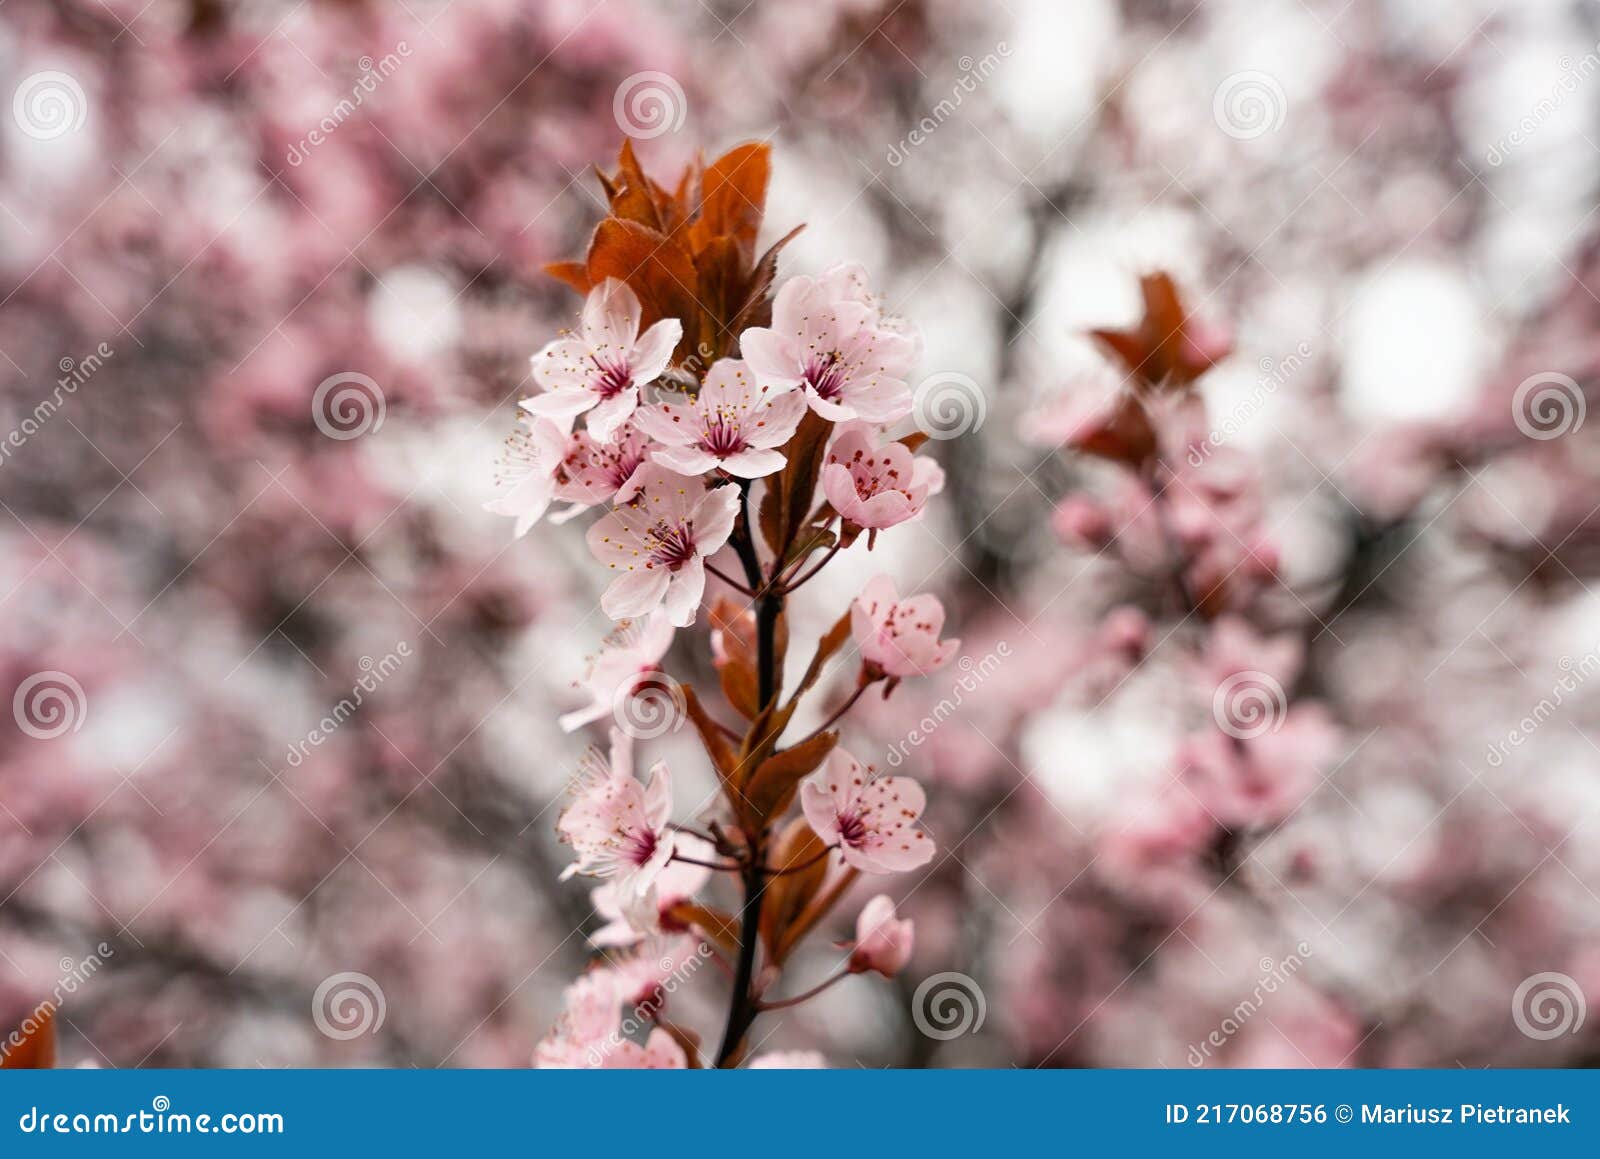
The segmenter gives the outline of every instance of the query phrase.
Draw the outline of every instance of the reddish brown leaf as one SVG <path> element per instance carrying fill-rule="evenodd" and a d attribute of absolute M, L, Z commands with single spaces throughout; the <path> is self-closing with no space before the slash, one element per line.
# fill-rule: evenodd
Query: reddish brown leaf
<path fill-rule="evenodd" d="M 801 780 L 813 772 L 822 762 L 837 742 L 839 733 L 830 731 L 818 734 L 790 748 L 774 754 L 761 763 L 745 782 L 744 793 L 750 807 L 759 817 L 769 820 L 781 816 L 791 802 Z"/>
<path fill-rule="evenodd" d="M 806 935 L 829 913 L 859 876 L 859 869 L 848 868 L 838 875 L 823 891 L 813 898 L 801 913 L 789 922 L 770 954 L 775 962 L 781 964 Z"/>
<path fill-rule="evenodd" d="M 587 269 L 591 284 L 597 284 L 609 277 L 620 278 L 635 291 L 642 305 L 642 326 L 646 327 L 663 318 L 698 319 L 698 308 L 694 292 L 699 280 L 689 255 L 677 244 L 656 231 L 632 221 L 609 217 L 597 226 L 589 251 Z M 685 333 L 692 337 L 696 330 L 695 325 L 685 325 Z"/>
<path fill-rule="evenodd" d="M 769 851 L 768 867 L 778 873 L 768 879 L 761 913 L 760 934 L 774 963 L 782 963 L 776 949 L 784 943 L 791 927 L 805 912 L 825 882 L 828 871 L 828 859 L 823 853 L 825 846 L 803 818 L 797 817 L 787 826 Z"/>
<path fill-rule="evenodd" d="M 546 264 L 543 268 L 546 273 L 561 281 L 583 295 L 587 295 L 591 287 L 586 263 L 575 261 L 560 261 Z"/>
<path fill-rule="evenodd" d="M 690 227 L 691 247 L 697 252 L 714 237 L 733 237 L 748 262 L 753 256 L 754 243 L 762 222 L 771 167 L 770 144 L 762 142 L 738 145 L 714 161 L 704 172 L 701 185 L 702 193 L 699 219 Z"/>
<path fill-rule="evenodd" d="M 680 902 L 673 905 L 666 913 L 670 923 L 676 923 L 682 927 L 696 929 L 725 951 L 736 954 L 738 949 L 739 922 L 736 916 L 726 911 L 715 907 L 699 905 L 689 902 Z"/>
<path fill-rule="evenodd" d="M 738 758 L 721 726 L 705 711 L 692 687 L 683 684 L 686 711 L 694 725 L 705 749 L 721 779 L 726 783 L 737 775 Z"/>
<path fill-rule="evenodd" d="M 56 1037 L 54 1025 L 54 1009 L 43 1007 L 13 1033 L 0 1040 L 0 1069 L 52 1069 L 56 1061 Z"/>

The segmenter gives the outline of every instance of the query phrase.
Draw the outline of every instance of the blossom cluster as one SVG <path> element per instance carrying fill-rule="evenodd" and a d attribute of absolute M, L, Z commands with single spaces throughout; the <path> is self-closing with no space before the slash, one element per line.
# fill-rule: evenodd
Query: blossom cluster
<path fill-rule="evenodd" d="M 608 751 L 588 750 L 556 831 L 575 856 L 566 873 L 605 879 L 592 900 L 606 923 L 594 943 L 623 955 L 595 965 L 567 992 L 565 1014 L 537 1054 L 539 1065 L 699 1066 L 698 1036 L 665 1020 L 659 979 L 636 988 L 629 967 L 644 939 L 697 937 L 734 975 L 729 1017 L 716 1064 L 743 1062 L 746 1034 L 758 1013 L 796 1004 L 852 973 L 897 974 L 910 957 L 914 932 L 886 894 L 866 903 L 848 959 L 824 986 L 787 1000 L 770 997 L 787 953 L 837 904 L 856 877 L 912 871 L 932 860 L 935 842 L 919 824 L 927 798 L 915 779 L 881 774 L 840 747 L 834 725 L 868 688 L 934 672 L 949 662 L 960 642 L 941 638 L 945 610 L 931 593 L 901 597 L 888 575 L 872 578 L 822 640 L 802 684 L 782 698 L 786 598 L 854 542 L 918 517 L 944 484 L 941 468 L 917 452 L 921 437 L 891 435 L 913 408 L 908 380 L 920 356 L 920 337 L 871 291 L 864 268 L 848 263 L 771 288 L 778 246 L 754 261 L 754 228 L 743 208 L 764 202 L 768 160 L 764 146 L 737 149 L 677 186 L 700 185 L 698 205 L 650 181 L 625 146 L 617 176 L 605 180 L 613 214 L 597 229 L 587 260 L 554 271 L 586 294 L 577 328 L 556 337 L 531 357 L 536 394 L 526 399 L 499 466 L 500 490 L 488 509 L 513 519 L 520 537 L 561 502 L 552 524 L 598 508 L 584 539 L 608 580 L 599 606 L 623 627 L 607 639 L 583 683 L 591 703 L 562 718 L 568 730 L 617 714 L 655 678 L 678 632 L 711 608 L 711 645 L 725 700 L 747 722 L 743 734 L 722 722 L 692 688 L 686 706 L 726 792 L 720 810 L 691 824 L 673 821 L 672 773 L 662 760 L 638 777 L 630 731 L 613 727 Z M 703 297 L 665 294 L 650 272 L 679 246 L 729 263 L 721 273 L 748 288 L 731 327 Z M 785 726 L 848 641 L 860 657 L 854 689 L 822 727 L 782 748 Z M 732 876 L 744 894 L 738 910 L 722 910 L 702 896 L 721 873 Z M 649 1036 L 617 1037 L 628 1004 L 649 1009 Z M 745 205 L 732 211 L 723 192 L 733 185 Z M 635 263 L 641 233 L 651 249 Z"/>

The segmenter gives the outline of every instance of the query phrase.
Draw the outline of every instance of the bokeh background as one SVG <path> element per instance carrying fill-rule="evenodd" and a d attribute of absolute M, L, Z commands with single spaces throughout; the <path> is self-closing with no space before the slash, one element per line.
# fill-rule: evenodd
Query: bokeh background
<path fill-rule="evenodd" d="M 926 517 L 828 569 L 796 617 L 826 625 L 874 568 L 943 596 L 980 686 L 959 692 L 957 669 L 872 704 L 845 743 L 926 781 L 941 857 L 894 888 L 919 929 L 916 960 L 898 984 L 844 986 L 779 1023 L 763 1048 L 819 1048 L 834 1065 L 1584 1065 L 1600 1060 L 1600 1022 L 1577 1014 L 1600 989 L 1600 450 L 1586 404 L 1600 378 L 1600 8 L 1577 0 L 1000 0 L 660 0 L 9 0 L 0 13 L 0 582 L 0 811 L 0 1024 L 15 1025 L 91 955 L 104 960 L 58 1011 L 63 1065 L 525 1065 L 587 955 L 588 892 L 559 883 L 552 808 L 585 742 L 555 725 L 607 625 L 576 526 L 512 541 L 508 522 L 480 511 L 534 351 L 577 305 L 539 266 L 578 253 L 602 206 L 593 177 L 628 132 L 653 172 L 753 137 L 776 147 L 768 231 L 806 224 L 781 273 L 856 259 L 928 341 L 922 376 L 969 385 L 962 436 L 935 444 L 951 483 Z M 1061 452 L 1052 418 L 1118 380 L 1084 332 L 1136 319 L 1140 273 L 1172 271 L 1198 315 L 1233 332 L 1236 352 L 1200 382 L 1218 438 L 1206 470 L 1229 516 L 1208 534 L 1224 571 L 1269 559 L 1213 619 L 1177 614 L 1147 568 L 1117 469 Z M 1213 689 L 1238 669 L 1271 671 L 1285 694 L 1274 729 L 1241 750 L 1215 744 Z M 317 1014 L 318 987 L 357 972 L 380 987 L 383 1021 L 352 1037 Z M 941 972 L 964 975 L 972 1011 L 950 1036 L 916 1017 L 919 985 Z M 688 785 L 707 781 L 687 732 L 652 742 Z M 720 1000 L 711 977 L 673 1001 L 691 1024 Z M 703 636 L 678 645 L 679 672 L 706 671 Z M 836 959 L 824 940 L 798 968 L 821 975 Z M 359 710 L 321 726 L 360 687 Z"/>

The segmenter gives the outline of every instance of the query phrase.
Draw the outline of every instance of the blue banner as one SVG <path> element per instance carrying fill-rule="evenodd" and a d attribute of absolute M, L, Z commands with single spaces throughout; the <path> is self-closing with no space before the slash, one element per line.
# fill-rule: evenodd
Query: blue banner
<path fill-rule="evenodd" d="M 1124 1150 L 1183 1149 L 1184 1156 L 1286 1145 L 1303 1154 L 1393 1154 L 1437 1147 L 1456 1153 L 1496 1153 L 1529 1145 L 1554 1154 L 1591 1153 L 1600 1138 L 1600 1083 L 1587 1071 L 973 1071 L 855 1071 L 730 1072 L 120 1071 L 8 1072 L 0 1076 L 0 1157 L 77 1152 L 159 1154 L 230 1150 L 299 1155 L 371 1154 L 392 1146 L 404 1153 L 504 1142 L 527 1154 L 649 1146 L 675 1152 L 691 1139 L 746 1139 L 762 1158 L 888 1149 L 895 1156 L 983 1155 L 1023 1140 L 1066 1155 L 1100 1143 Z"/>

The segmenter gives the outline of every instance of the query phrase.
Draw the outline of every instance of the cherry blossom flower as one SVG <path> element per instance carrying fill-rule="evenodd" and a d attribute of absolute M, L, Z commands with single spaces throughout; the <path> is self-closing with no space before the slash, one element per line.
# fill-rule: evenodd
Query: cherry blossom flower
<path fill-rule="evenodd" d="M 682 628 L 693 623 L 705 586 L 705 558 L 722 547 L 731 534 L 739 506 L 739 489 L 731 484 L 707 490 L 700 479 L 682 476 L 652 464 L 635 476 L 636 495 L 591 526 L 586 540 L 594 556 L 619 574 L 602 596 L 602 608 L 613 618 L 642 616 L 664 605 L 671 623 Z"/>
<path fill-rule="evenodd" d="M 911 411 L 912 395 L 904 380 L 914 366 L 917 346 L 908 336 L 882 324 L 878 310 L 861 299 L 853 282 L 830 273 L 820 280 L 798 275 L 784 284 L 773 303 L 772 327 L 747 329 L 741 337 L 741 350 L 760 384 L 777 389 L 801 388 L 811 409 L 824 418 L 837 422 L 858 418 L 877 423 L 895 422 Z"/>
<path fill-rule="evenodd" d="M 633 776 L 632 739 L 620 730 L 612 729 L 609 761 L 593 746 L 583 756 L 575 796 L 556 822 L 559 838 L 575 850 L 578 859 L 562 873 L 563 880 L 575 874 L 612 877 L 620 894 L 643 894 L 668 863 L 674 847 L 665 827 L 671 810 L 670 774 L 663 761 L 653 766 L 648 783 L 643 785 Z"/>
<path fill-rule="evenodd" d="M 621 1041 L 603 1053 L 600 1069 L 687 1069 L 687 1059 L 681 1044 L 663 1028 L 652 1029 L 644 1045 L 627 1040 Z"/>
<path fill-rule="evenodd" d="M 929 836 L 915 826 L 925 806 L 925 792 L 915 780 L 902 776 L 879 777 L 844 750 L 835 747 L 820 770 L 801 783 L 801 806 L 807 822 L 823 843 L 838 846 L 845 864 L 868 873 L 891 873 L 917 868 L 931 859 L 935 848 Z"/>
<path fill-rule="evenodd" d="M 673 907 L 692 898 L 709 882 L 712 871 L 708 866 L 675 860 L 666 865 L 643 895 L 620 889 L 612 882 L 592 890 L 591 899 L 597 914 L 608 923 L 589 937 L 590 943 L 598 947 L 632 945 L 653 934 L 683 931 L 686 927 L 672 916 Z M 711 858 L 715 850 L 708 842 L 689 834 L 673 834 L 674 851 L 701 861 Z"/>
<path fill-rule="evenodd" d="M 880 894 L 869 900 L 858 916 L 855 943 L 849 962 L 849 969 L 853 974 L 874 971 L 891 978 L 898 974 L 909 960 L 912 952 L 914 928 L 911 920 L 897 918 L 894 903 L 887 895 Z"/>
<path fill-rule="evenodd" d="M 610 442 L 599 441 L 587 430 L 573 432 L 556 478 L 555 496 L 570 503 L 567 508 L 550 516 L 553 524 L 563 523 L 593 506 L 631 498 L 636 492 L 635 477 L 648 460 L 651 441 L 633 422 L 626 422 L 617 428 Z"/>
<path fill-rule="evenodd" d="M 945 665 L 959 648 L 960 639 L 938 640 L 944 621 L 944 610 L 938 598 L 928 593 L 899 600 L 891 577 L 880 575 L 867 584 L 851 606 L 852 631 L 866 665 L 892 677 L 925 675 Z"/>
<path fill-rule="evenodd" d="M 624 981 L 614 968 L 602 966 L 590 970 L 565 989 L 564 1010 L 558 1022 L 534 1050 L 534 1065 L 541 1069 L 686 1069 L 687 1059 L 680 1043 L 664 1030 L 656 1028 L 642 1045 L 622 1036 L 621 1005 L 626 1001 Z"/>
<path fill-rule="evenodd" d="M 875 450 L 865 430 L 851 429 L 840 435 L 826 456 L 820 479 L 827 500 L 845 521 L 864 529 L 883 529 L 920 515 L 928 497 L 943 489 L 944 472 L 932 459 L 916 455 L 903 444 L 895 441 Z"/>
<path fill-rule="evenodd" d="M 535 1049 L 534 1064 L 539 1069 L 572 1069 L 592 1067 L 600 1056 L 598 1052 L 609 1039 L 616 1035 L 619 1021 L 619 1003 L 615 978 L 609 970 L 602 967 L 589 970 L 567 986 L 563 994 L 563 1011 L 557 1022 Z"/>
<path fill-rule="evenodd" d="M 639 403 L 639 388 L 657 379 L 666 369 L 683 330 L 678 319 L 662 319 L 640 334 L 642 311 L 637 295 L 622 281 L 610 277 L 591 290 L 582 309 L 580 332 L 558 338 L 532 357 L 533 376 L 546 392 L 522 404 L 531 412 L 570 424 L 577 415 L 588 412 L 587 427 L 600 442 L 609 442 L 620 425 L 629 418 Z"/>
<path fill-rule="evenodd" d="M 558 471 L 567 452 L 568 436 L 561 426 L 549 419 L 524 414 L 519 424 L 506 439 L 497 473 L 499 493 L 494 499 L 484 504 L 484 509 L 494 514 L 511 517 L 516 520 L 514 535 L 520 538 L 543 517 L 556 492 Z"/>
<path fill-rule="evenodd" d="M 698 475 L 718 467 L 741 478 L 761 478 L 782 468 L 786 459 L 778 449 L 793 435 L 806 409 L 805 399 L 798 391 L 760 386 L 744 362 L 725 358 L 712 365 L 698 394 L 690 400 L 640 409 L 635 420 L 639 427 L 663 445 L 652 452 L 655 462 L 686 475 Z"/>
<path fill-rule="evenodd" d="M 748 1069 L 828 1069 L 825 1058 L 817 1051 L 799 1051 L 771 1051 L 753 1058 L 746 1064 Z"/>
<path fill-rule="evenodd" d="M 614 712 L 620 702 L 651 680 L 672 643 L 676 631 L 664 612 L 657 610 L 644 620 L 624 620 L 603 640 L 600 652 L 592 659 L 580 685 L 590 698 L 590 704 L 560 716 L 561 729 L 570 732 Z"/>

